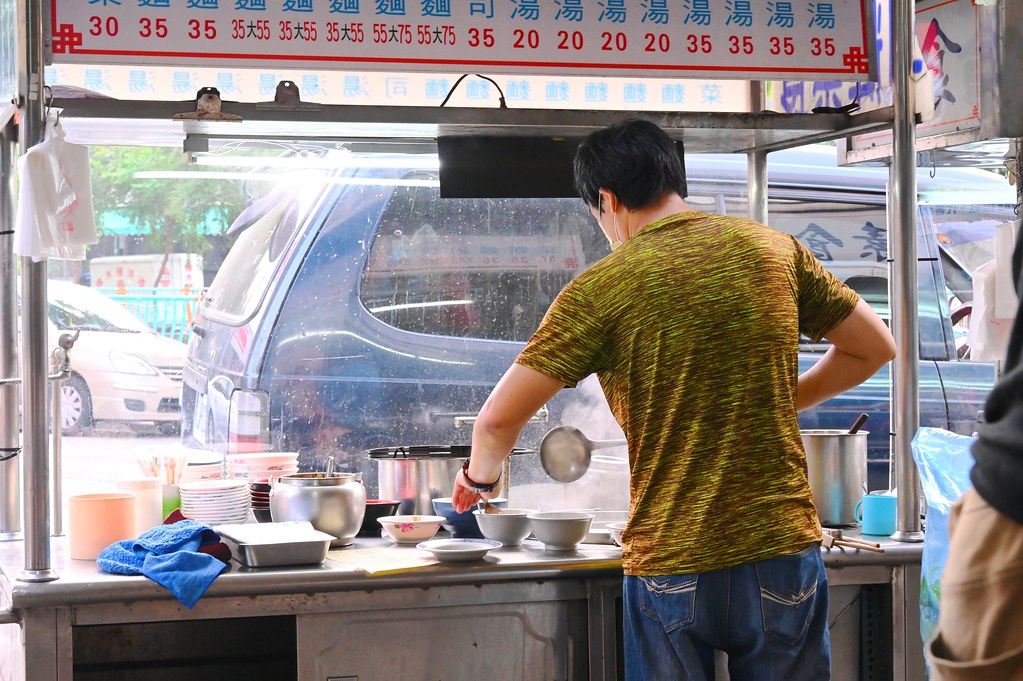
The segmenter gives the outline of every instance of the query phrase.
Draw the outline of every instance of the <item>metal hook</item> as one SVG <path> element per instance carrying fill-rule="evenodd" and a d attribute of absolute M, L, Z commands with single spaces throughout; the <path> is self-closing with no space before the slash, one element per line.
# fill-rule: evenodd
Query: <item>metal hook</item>
<path fill-rule="evenodd" d="M 52 108 L 54 97 L 50 86 L 46 85 L 43 87 L 44 93 L 44 120 L 48 123 Z M 54 127 L 59 126 L 62 109 L 58 109 L 54 121 Z"/>
<path fill-rule="evenodd" d="M 934 156 L 932 154 L 932 166 L 931 170 L 929 174 L 931 179 L 934 179 L 936 176 L 936 165 L 934 160 Z"/>

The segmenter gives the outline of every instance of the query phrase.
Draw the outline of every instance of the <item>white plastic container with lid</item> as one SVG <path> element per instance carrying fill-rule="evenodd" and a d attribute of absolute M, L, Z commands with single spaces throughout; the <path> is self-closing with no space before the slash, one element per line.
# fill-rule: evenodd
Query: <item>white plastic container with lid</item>
<path fill-rule="evenodd" d="M 117 482 L 118 489 L 135 495 L 135 527 L 137 536 L 150 529 L 161 524 L 163 520 L 162 509 L 162 480 L 157 477 L 145 477 L 121 480 Z"/>

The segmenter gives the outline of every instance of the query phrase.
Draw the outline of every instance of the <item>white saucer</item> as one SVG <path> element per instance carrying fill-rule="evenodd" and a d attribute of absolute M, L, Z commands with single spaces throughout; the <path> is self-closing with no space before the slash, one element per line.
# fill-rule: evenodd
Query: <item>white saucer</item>
<path fill-rule="evenodd" d="M 494 540 L 469 538 L 452 538 L 448 539 L 436 539 L 418 543 L 417 548 L 431 552 L 439 561 L 469 561 L 481 559 L 491 550 L 502 547 L 502 543 Z"/>

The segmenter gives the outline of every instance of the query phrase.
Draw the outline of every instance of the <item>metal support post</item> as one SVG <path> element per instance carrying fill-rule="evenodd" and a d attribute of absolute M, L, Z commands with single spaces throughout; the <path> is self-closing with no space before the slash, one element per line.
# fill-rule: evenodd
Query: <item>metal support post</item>
<path fill-rule="evenodd" d="M 18 377 L 17 306 L 16 265 L 13 253 L 14 203 L 13 189 L 16 130 L 12 123 L 0 128 L 0 378 Z M 21 538 L 21 494 L 19 405 L 17 385 L 0 385 L 0 542 Z"/>
<path fill-rule="evenodd" d="M 24 569 L 17 579 L 21 581 L 38 582 L 55 580 L 59 576 L 50 568 L 50 469 L 49 465 L 47 379 L 49 364 L 47 349 L 47 262 L 33 262 L 31 257 L 19 257 L 21 272 L 21 360 L 23 423 L 23 467 L 25 479 L 24 512 L 25 529 L 24 550 Z M 45 127 L 44 86 L 45 53 L 43 0 L 26 0 L 25 5 L 25 104 L 22 114 L 22 149 L 28 149 L 43 140 Z"/>
<path fill-rule="evenodd" d="M 749 188 L 748 203 L 749 218 L 766 225 L 769 218 L 768 213 L 768 188 L 767 165 L 767 152 L 758 150 L 748 152 L 748 184 Z M 759 81 L 750 81 L 749 86 L 749 107 L 751 112 L 758 113 L 765 108 L 764 84 Z"/>
<path fill-rule="evenodd" d="M 898 353 L 893 363 L 893 405 L 892 414 L 895 434 L 893 452 L 898 489 L 896 532 L 891 536 L 895 541 L 923 542 L 919 478 L 911 450 L 911 442 L 919 427 L 919 343 L 916 221 L 915 84 L 911 76 L 914 39 L 914 0 L 892 0 L 892 56 L 894 114 L 893 137 L 893 158 L 890 173 L 890 190 L 889 255 L 894 255 L 891 303 L 893 327 Z"/>

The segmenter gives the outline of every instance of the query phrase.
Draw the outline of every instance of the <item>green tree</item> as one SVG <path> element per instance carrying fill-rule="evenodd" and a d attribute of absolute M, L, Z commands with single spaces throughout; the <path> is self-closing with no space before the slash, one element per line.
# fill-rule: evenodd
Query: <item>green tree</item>
<path fill-rule="evenodd" d="M 177 148 L 113 146 L 95 146 L 90 149 L 94 208 L 97 216 L 116 214 L 127 220 L 140 234 L 145 234 L 144 247 L 146 251 L 165 255 L 159 271 L 164 271 L 170 252 L 204 253 L 208 247 L 207 235 L 221 232 L 244 207 L 243 195 L 237 180 L 213 179 L 189 166 L 186 155 Z"/>

